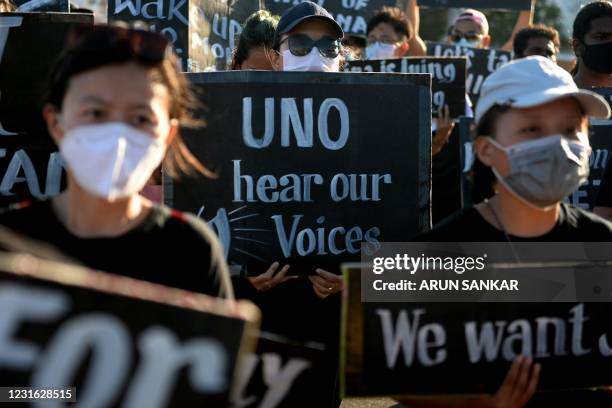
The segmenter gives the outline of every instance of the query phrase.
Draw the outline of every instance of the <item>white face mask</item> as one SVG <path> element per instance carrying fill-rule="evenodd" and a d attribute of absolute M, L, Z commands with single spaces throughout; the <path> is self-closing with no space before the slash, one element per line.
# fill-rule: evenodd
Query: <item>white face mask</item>
<path fill-rule="evenodd" d="M 455 44 L 454 45 L 462 46 L 463 47 L 480 48 L 481 40 L 468 41 L 466 38 L 462 38 L 458 41 L 453 43 Z"/>
<path fill-rule="evenodd" d="M 298 71 L 305 72 L 309 71 L 316 72 L 339 72 L 339 65 L 340 57 L 333 58 L 326 58 L 321 55 L 316 47 L 313 47 L 311 51 L 308 55 L 301 57 L 294 56 L 289 50 L 282 51 L 283 59 L 283 71 Z"/>
<path fill-rule="evenodd" d="M 365 51 L 366 59 L 371 60 L 377 60 L 390 59 L 395 58 L 395 53 L 396 49 L 395 45 L 391 44 L 387 44 L 379 42 L 374 42 L 366 47 Z"/>
<path fill-rule="evenodd" d="M 60 151 L 79 186 L 90 193 L 111 202 L 137 193 L 143 188 L 153 172 L 162 162 L 166 149 L 165 143 L 142 131 L 120 122 L 111 122 L 102 124 L 79 126 L 68 131 L 60 143 Z"/>

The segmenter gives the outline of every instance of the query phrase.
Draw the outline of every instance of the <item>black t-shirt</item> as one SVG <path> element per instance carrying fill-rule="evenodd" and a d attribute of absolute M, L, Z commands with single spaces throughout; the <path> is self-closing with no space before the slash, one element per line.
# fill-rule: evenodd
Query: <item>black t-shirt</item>
<path fill-rule="evenodd" d="M 612 240 L 612 223 L 596 215 L 562 202 L 559 217 L 556 225 L 548 233 L 538 237 L 526 238 L 510 236 L 511 241 L 524 242 L 533 241 L 554 242 L 606 242 Z M 475 208 L 472 207 L 461 211 L 447 218 L 429 232 L 417 236 L 416 240 L 423 242 L 503 242 L 507 241 L 505 234 L 486 221 Z M 612 402 L 612 396 L 608 392 L 577 390 L 561 391 L 536 394 L 525 407 L 532 408 L 542 408 L 568 406 L 609 407 Z M 546 360 L 542 360 L 543 372 L 547 369 Z"/>
<path fill-rule="evenodd" d="M 609 160 L 604 173 L 599 191 L 597 197 L 595 206 L 606 207 L 612 207 L 612 160 Z"/>
<path fill-rule="evenodd" d="M 51 245 L 65 255 L 90 268 L 173 287 L 220 297 L 222 282 L 228 282 L 229 278 L 221 248 L 215 235 L 205 223 L 192 215 L 186 214 L 155 204 L 143 222 L 123 235 L 109 238 L 81 238 L 70 233 L 60 221 L 54 211 L 50 201 L 42 201 L 14 207 L 0 213 L 0 224 L 22 235 Z"/>
<path fill-rule="evenodd" d="M 542 236 L 526 238 L 510 236 L 511 241 L 576 242 L 606 242 L 612 240 L 612 223 L 594 214 L 562 202 L 559 219 L 552 230 Z M 503 242 L 507 240 L 504 232 L 493 226 L 482 217 L 475 207 L 472 207 L 458 212 L 442 221 L 430 231 L 416 237 L 416 241 L 429 242 Z"/>

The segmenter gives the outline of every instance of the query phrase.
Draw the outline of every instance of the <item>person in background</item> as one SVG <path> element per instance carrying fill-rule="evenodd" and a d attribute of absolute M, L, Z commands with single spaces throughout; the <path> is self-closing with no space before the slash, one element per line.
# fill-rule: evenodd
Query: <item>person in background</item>
<path fill-rule="evenodd" d="M 0 13 L 14 12 L 18 8 L 10 1 L 12 0 L 0 0 Z"/>
<path fill-rule="evenodd" d="M 457 15 L 449 29 L 449 33 L 447 39 L 448 43 L 462 46 L 466 46 L 476 48 L 490 48 L 491 42 L 491 37 L 489 34 L 489 23 L 484 13 L 473 9 L 467 9 Z M 521 11 L 518 18 L 510 38 L 500 49 L 507 51 L 511 51 L 513 46 L 513 38 L 519 31 L 532 23 L 533 15 L 533 4 L 532 9 L 528 11 Z"/>
<path fill-rule="evenodd" d="M 342 277 L 316 266 L 291 265 L 291 269 L 298 278 L 290 278 L 285 275 L 289 266 L 285 265 L 281 269 L 279 262 L 275 262 L 257 281 L 250 280 L 255 287 L 263 287 L 266 293 L 253 299 L 262 311 L 262 330 L 278 334 L 294 340 L 306 342 L 314 341 L 325 345 L 325 356 L 322 360 L 323 367 L 321 371 L 323 375 L 317 376 L 309 401 L 304 401 L 305 406 L 338 406 L 337 377 L 338 372 L 341 295 L 344 285 Z M 343 62 L 341 41 L 344 35 L 342 28 L 326 10 L 313 2 L 306 1 L 289 8 L 281 17 L 277 26 L 273 43 L 273 66 L 276 71 L 313 72 L 339 73 Z M 267 291 L 266 286 L 269 283 L 276 289 Z"/>
<path fill-rule="evenodd" d="M 230 69 L 235 70 L 273 70 L 271 54 L 274 37 L 274 33 L 280 17 L 272 15 L 269 11 L 263 10 L 259 10 L 248 17 L 244 24 L 243 30 L 240 35 L 236 49 L 234 51 Z"/>
<path fill-rule="evenodd" d="M 21 203 L 0 215 L 0 224 L 23 236 L 53 245 L 66 256 L 90 268 L 214 296 L 233 297 L 233 290 L 221 246 L 213 231 L 194 215 L 185 214 L 154 203 L 138 194 L 162 162 L 170 175 L 193 173 L 211 174 L 189 151 L 179 135 L 179 127 L 198 124 L 189 114 L 197 102 L 185 76 L 179 71 L 176 57 L 168 40 L 161 34 L 119 26 L 86 26 L 74 32 L 67 47 L 53 66 L 43 113 L 50 135 L 58 146 L 67 168 L 67 187 L 64 192 L 47 201 Z"/>
<path fill-rule="evenodd" d="M 361 60 L 365 59 L 365 55 L 366 41 L 365 37 L 358 35 L 345 35 L 342 41 L 342 45 L 345 52 L 345 57 L 347 61 Z"/>
<path fill-rule="evenodd" d="M 540 24 L 536 25 L 532 25 L 521 30 L 515 35 L 513 44 L 514 54 L 514 58 L 518 59 L 534 55 L 539 55 L 550 59 L 556 63 L 558 54 L 560 50 L 560 39 L 558 31 L 555 28 Z"/>
<path fill-rule="evenodd" d="M 424 42 L 419 38 L 415 40 L 411 21 L 399 7 L 384 7 L 372 17 L 367 26 L 367 45 L 365 49 L 365 59 L 369 60 L 401 58 L 409 55 L 420 56 L 426 55 L 426 48 Z M 448 106 L 443 106 L 438 113 L 438 117 L 434 119 L 432 143 L 432 156 L 437 155 L 448 142 L 455 124 L 450 117 Z M 415 1 L 410 0 L 409 7 L 412 13 L 416 14 L 418 19 L 418 8 Z M 411 44 L 416 44 L 417 52 L 410 54 Z"/>
<path fill-rule="evenodd" d="M 574 20 L 572 44 L 577 60 L 577 65 L 574 69 L 573 74 L 577 86 L 581 88 L 600 87 L 612 87 L 612 2 L 605 0 L 590 3 L 581 9 Z"/>
<path fill-rule="evenodd" d="M 500 68 L 485 80 L 476 111 L 477 137 L 473 145 L 477 160 L 474 167 L 474 201 L 483 200 L 475 206 L 461 211 L 446 219 L 418 240 L 441 242 L 569 241 L 609 241 L 612 237 L 612 223 L 591 213 L 564 203 L 563 199 L 577 189 L 588 178 L 590 149 L 588 137 L 588 118 L 607 119 L 610 115 L 610 108 L 602 97 L 588 90 L 579 90 L 568 73 L 547 58 L 533 56 L 511 62 Z"/>
<path fill-rule="evenodd" d="M 482 12 L 472 9 L 467 9 L 456 16 L 449 29 L 447 43 L 475 48 L 489 48 L 491 42 L 491 38 L 489 34 L 489 25 L 488 20 Z"/>
<path fill-rule="evenodd" d="M 273 43 L 273 47 L 276 52 L 273 65 L 277 71 L 287 71 L 340 72 L 342 46 L 341 41 L 344 35 L 343 30 L 327 10 L 313 2 L 307 1 L 290 8 L 284 12 L 277 26 Z M 315 294 L 322 299 L 342 291 L 344 286 L 342 278 L 336 274 L 317 268 L 314 275 L 308 276 Z M 278 265 L 272 265 L 271 268 L 278 268 Z M 279 283 L 284 282 L 288 279 L 282 279 Z"/>
<path fill-rule="evenodd" d="M 374 15 L 368 23 L 367 28 L 367 32 L 365 54 L 365 59 L 370 60 L 400 58 L 408 55 L 410 48 L 410 43 L 413 38 L 413 29 L 407 17 L 401 9 L 396 7 L 384 7 Z M 420 54 L 425 56 L 425 53 Z"/>
<path fill-rule="evenodd" d="M 310 1 L 306 1 L 290 8 L 284 12 L 278 24 L 274 35 L 273 46 L 274 51 L 272 60 L 274 69 L 278 71 L 295 71 L 340 72 L 342 46 L 341 41 L 344 35 L 343 30 L 326 9 Z"/>
<path fill-rule="evenodd" d="M 590 3 L 583 7 L 576 16 L 573 26 L 573 38 L 572 43 L 577 59 L 577 64 L 573 71 L 574 79 L 577 85 L 582 88 L 599 87 L 612 87 L 612 2 L 603 0 Z M 593 211 L 597 214 L 608 219 L 612 220 L 612 166 L 609 161 L 604 174 Z"/>

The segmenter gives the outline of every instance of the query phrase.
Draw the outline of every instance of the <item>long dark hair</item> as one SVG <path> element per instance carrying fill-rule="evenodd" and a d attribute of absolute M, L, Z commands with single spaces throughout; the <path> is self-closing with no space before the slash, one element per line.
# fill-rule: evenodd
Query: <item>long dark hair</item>
<path fill-rule="evenodd" d="M 134 28 L 123 24 L 78 27 L 69 37 L 67 46 L 55 62 L 51 71 L 46 101 L 60 111 L 71 78 L 81 73 L 104 66 L 134 62 L 147 68 L 153 69 L 153 79 L 162 84 L 168 89 L 170 100 L 169 113 L 170 119 L 177 119 L 182 127 L 197 127 L 203 124 L 192 115 L 199 107 L 198 100 L 191 88 L 187 78 L 179 71 L 179 60 L 163 36 L 140 28 Z M 189 150 L 178 134 L 170 143 L 164 162 L 164 168 L 170 176 L 177 177 L 181 174 L 191 175 L 198 174 L 215 177 Z"/>
<path fill-rule="evenodd" d="M 486 199 L 491 197 L 495 194 L 494 185 L 496 178 L 491 168 L 483 163 L 476 157 L 475 158 L 472 172 L 473 184 L 472 197 L 474 203 L 478 203 Z M 500 115 L 511 109 L 508 106 L 494 105 L 484 115 L 477 126 L 476 131 L 476 137 L 494 137 L 495 131 L 495 125 Z"/>

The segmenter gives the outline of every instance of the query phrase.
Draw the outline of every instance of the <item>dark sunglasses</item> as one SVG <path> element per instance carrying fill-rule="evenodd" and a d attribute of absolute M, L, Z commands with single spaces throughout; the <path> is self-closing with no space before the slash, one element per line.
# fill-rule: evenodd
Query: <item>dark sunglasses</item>
<path fill-rule="evenodd" d="M 68 39 L 68 46 L 71 47 L 78 45 L 93 51 L 119 50 L 126 52 L 142 61 L 154 63 L 163 62 L 171 51 L 170 41 L 162 35 L 157 33 L 140 29 L 105 25 L 81 25 L 74 29 Z"/>
<path fill-rule="evenodd" d="M 452 30 L 449 35 L 450 35 L 453 42 L 458 42 L 463 38 L 464 38 L 468 41 L 476 41 L 482 38 L 484 34 L 477 33 L 475 32 L 463 33 L 453 30 Z"/>
<path fill-rule="evenodd" d="M 281 45 L 285 41 L 287 41 L 289 50 L 292 55 L 300 57 L 308 55 L 315 46 L 321 55 L 326 58 L 335 58 L 339 55 L 341 46 L 340 40 L 329 37 L 324 37 L 315 41 L 305 34 L 294 34 L 281 41 Z"/>

